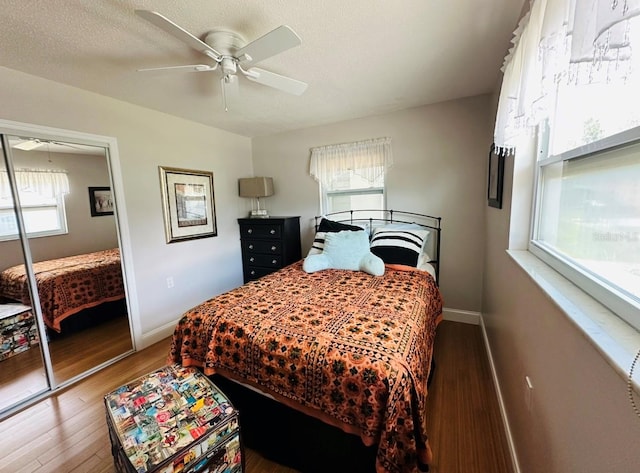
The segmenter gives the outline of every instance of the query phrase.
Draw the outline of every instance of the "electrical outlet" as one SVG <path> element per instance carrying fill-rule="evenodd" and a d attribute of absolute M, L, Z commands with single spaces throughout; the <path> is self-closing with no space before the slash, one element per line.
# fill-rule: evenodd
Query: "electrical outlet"
<path fill-rule="evenodd" d="M 166 278 L 167 288 L 173 288 L 174 286 L 174 280 L 172 276 Z"/>
<path fill-rule="evenodd" d="M 531 412 L 532 406 L 532 397 L 533 385 L 531 380 L 529 376 L 525 376 L 525 403 L 528 411 Z"/>

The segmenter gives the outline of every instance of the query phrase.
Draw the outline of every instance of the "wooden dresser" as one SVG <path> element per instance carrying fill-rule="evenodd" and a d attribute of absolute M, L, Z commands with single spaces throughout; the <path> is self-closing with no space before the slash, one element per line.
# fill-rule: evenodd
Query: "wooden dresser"
<path fill-rule="evenodd" d="M 248 282 L 259 278 L 301 259 L 300 224 L 300 217 L 242 218 L 238 219 L 240 229 L 244 282 Z"/>

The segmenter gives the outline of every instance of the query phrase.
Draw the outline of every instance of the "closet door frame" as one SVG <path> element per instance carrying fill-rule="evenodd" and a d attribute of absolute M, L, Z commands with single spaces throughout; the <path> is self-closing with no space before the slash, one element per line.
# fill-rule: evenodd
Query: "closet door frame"
<path fill-rule="evenodd" d="M 140 328 L 138 315 L 139 311 L 133 277 L 127 277 L 134 272 L 131 267 L 132 255 L 122 176 L 116 139 L 111 137 L 5 120 L 0 119 L 0 131 L 4 151 L 7 156 L 7 170 L 10 175 L 10 182 L 15 199 L 19 199 L 15 185 L 14 172 L 8 137 L 13 135 L 50 141 L 56 141 L 104 148 L 115 205 L 115 219 L 116 231 L 121 254 L 121 263 L 129 323 L 132 350 L 64 381 L 56 383 L 47 340 L 42 334 L 46 333 L 42 315 L 35 277 L 32 264 L 33 262 L 26 233 L 19 200 L 15 202 L 19 235 L 24 254 L 27 275 L 41 340 L 41 348 L 49 389 L 34 395 L 1 413 L 0 420 L 88 376 L 136 351 L 136 342 L 139 338 Z"/>

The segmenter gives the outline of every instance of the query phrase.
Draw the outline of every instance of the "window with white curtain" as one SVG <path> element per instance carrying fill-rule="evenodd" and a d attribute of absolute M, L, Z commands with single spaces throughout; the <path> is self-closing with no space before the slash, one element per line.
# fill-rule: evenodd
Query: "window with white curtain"
<path fill-rule="evenodd" d="M 328 213 L 354 209 L 379 210 L 385 210 L 385 173 L 392 163 L 391 142 L 390 137 L 370 140 L 311 148 L 311 156 L 310 173 L 319 183 L 321 213 Z"/>
<path fill-rule="evenodd" d="M 22 210 L 22 214 L 28 237 L 37 237 L 63 234 L 67 233 L 67 226 L 64 202 L 64 195 L 69 193 L 69 185 L 66 172 L 57 170 L 35 170 L 15 169 L 15 179 Z M 18 230 L 10 187 L 6 170 L 0 170 L 0 240 L 18 239 Z"/>
<path fill-rule="evenodd" d="M 633 46 L 640 47 L 640 0 L 535 0 L 514 34 L 514 45 L 506 59 L 495 134 L 496 144 L 505 154 L 518 153 L 515 145 L 524 135 L 538 140 L 534 213 L 529 249 L 569 279 L 640 330 L 640 53 L 633 54 Z"/>

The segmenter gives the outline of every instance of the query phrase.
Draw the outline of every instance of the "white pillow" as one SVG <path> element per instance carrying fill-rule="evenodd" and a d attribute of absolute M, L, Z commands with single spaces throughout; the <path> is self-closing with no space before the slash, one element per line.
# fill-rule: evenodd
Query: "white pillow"
<path fill-rule="evenodd" d="M 434 278 L 435 281 L 436 277 L 436 272 L 434 267 L 432 264 L 424 262 L 423 264 L 419 263 L 416 269 L 427 272 L 428 273 Z"/>
<path fill-rule="evenodd" d="M 310 273 L 327 269 L 339 269 L 357 271 L 362 271 L 375 276 L 379 276 L 383 275 L 385 269 L 383 260 L 372 253 L 369 248 L 369 242 L 368 237 L 365 232 L 359 231 L 342 231 L 338 232 L 330 232 L 326 235 L 323 253 L 307 256 L 303 263 L 303 270 Z"/>

